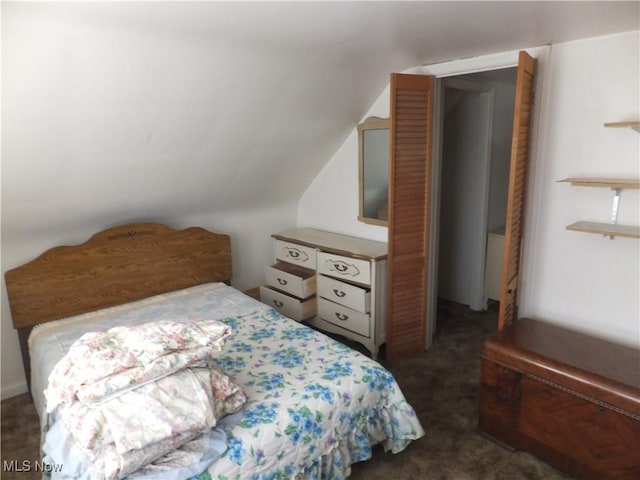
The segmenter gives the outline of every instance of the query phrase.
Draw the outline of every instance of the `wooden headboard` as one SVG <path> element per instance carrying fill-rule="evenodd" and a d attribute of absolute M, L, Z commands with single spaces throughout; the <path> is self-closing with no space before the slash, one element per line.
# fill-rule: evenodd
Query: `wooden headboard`
<path fill-rule="evenodd" d="M 27 341 L 31 328 L 41 323 L 133 301 L 159 294 L 210 282 L 230 282 L 232 274 L 230 236 L 210 232 L 197 226 L 177 231 L 161 223 L 134 223 L 111 228 L 95 234 L 83 244 L 72 246 L 60 246 L 48 250 L 32 261 L 5 273 L 5 280 L 14 328 L 18 328 L 25 371 L 29 383 L 30 368 Z"/>

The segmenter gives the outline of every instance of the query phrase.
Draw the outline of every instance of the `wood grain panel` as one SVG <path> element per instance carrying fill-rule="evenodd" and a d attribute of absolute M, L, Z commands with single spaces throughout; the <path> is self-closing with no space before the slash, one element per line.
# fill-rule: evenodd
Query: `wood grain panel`
<path fill-rule="evenodd" d="M 523 435 L 559 453 L 575 465 L 583 464 L 588 458 L 589 468 L 583 467 L 577 471 L 592 478 L 640 479 L 640 452 L 631 446 L 640 446 L 640 422 L 636 419 L 582 398 L 572 393 L 547 384 L 536 379 L 524 376 L 522 383 L 522 398 L 519 428 Z"/>
<path fill-rule="evenodd" d="M 426 305 L 426 264 L 428 256 L 428 238 L 427 231 L 429 211 L 431 156 L 433 78 L 428 76 L 391 74 L 390 178 L 389 191 L 388 266 L 388 277 L 386 351 L 387 360 L 392 361 L 398 358 L 422 352 L 424 348 Z"/>
<path fill-rule="evenodd" d="M 503 366 L 495 362 L 483 360 L 481 364 L 481 376 L 479 394 L 479 431 L 488 436 L 514 448 L 521 448 L 518 442 L 518 419 L 520 415 L 520 391 L 521 373 Z"/>
<path fill-rule="evenodd" d="M 120 304 L 158 294 L 208 282 L 229 281 L 232 275 L 230 236 L 213 233 L 199 227 L 178 231 L 161 224 L 144 223 L 119 226 L 96 234 L 82 245 L 54 247 L 31 262 L 6 272 L 5 277 L 13 323 L 16 328 L 31 326 L 48 321 Z"/>
<path fill-rule="evenodd" d="M 501 329 L 517 319 L 517 310 L 519 275 L 523 227 L 524 203 L 527 176 L 529 149 L 529 137 L 532 107 L 534 94 L 533 90 L 535 70 L 535 60 L 525 52 L 520 52 L 516 84 L 516 91 L 511 158 L 509 178 L 503 269 L 498 328 Z"/>

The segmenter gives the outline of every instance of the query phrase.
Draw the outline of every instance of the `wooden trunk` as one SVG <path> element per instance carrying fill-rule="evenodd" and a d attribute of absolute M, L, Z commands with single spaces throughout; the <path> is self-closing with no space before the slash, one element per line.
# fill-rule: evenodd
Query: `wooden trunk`
<path fill-rule="evenodd" d="M 480 389 L 480 432 L 511 448 L 529 452 L 553 466 L 577 478 L 596 479 L 640 479 L 640 350 L 619 345 L 535 320 L 521 319 L 504 329 L 486 342 L 483 350 Z"/>

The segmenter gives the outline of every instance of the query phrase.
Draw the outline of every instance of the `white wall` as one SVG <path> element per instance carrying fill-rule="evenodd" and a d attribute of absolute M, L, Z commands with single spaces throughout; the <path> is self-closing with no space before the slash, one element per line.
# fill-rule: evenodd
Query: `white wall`
<path fill-rule="evenodd" d="M 336 67 L 324 43 L 300 45 L 287 39 L 293 32 L 281 27 L 282 43 L 274 46 L 250 36 L 257 33 L 251 22 L 265 23 L 265 14 L 276 15 L 280 4 L 258 8 L 222 2 L 163 3 L 127 2 L 6 2 L 1 5 L 2 20 L 2 273 L 32 259 L 50 246 L 82 243 L 92 234 L 107 227 L 134 221 L 158 221 L 177 228 L 196 225 L 233 235 L 234 285 L 242 289 L 260 285 L 263 268 L 273 257 L 270 233 L 295 226 L 297 198 L 344 138 L 349 124 L 374 100 L 379 81 L 366 70 L 346 61 L 358 74 Z M 11 322 L 5 288 L 1 289 L 0 353 L 2 399 L 27 390 L 16 335 Z M 310 96 L 308 85 L 323 74 L 326 81 L 317 84 Z M 310 21 L 319 7 L 310 6 L 304 15 Z M 296 28 L 303 24 L 283 14 Z M 329 80 L 327 70 L 341 77 Z"/>
<path fill-rule="evenodd" d="M 307 226 L 370 239 L 387 242 L 387 227 L 370 225 L 358 221 L 358 142 L 356 125 L 353 131 L 331 159 L 320 172 L 301 197 L 298 207 L 297 219 L 299 228 Z M 370 116 L 389 118 L 389 87 L 387 86 L 361 121 Z"/>
<path fill-rule="evenodd" d="M 520 313 L 626 343 L 640 344 L 640 240 L 620 238 L 611 240 L 595 235 L 566 231 L 564 226 L 578 220 L 609 221 L 612 194 L 606 189 L 581 189 L 556 182 L 568 176 L 606 176 L 639 178 L 640 174 L 639 155 L 640 135 L 628 129 L 620 130 L 602 128 L 605 122 L 639 119 L 639 66 L 640 46 L 639 31 L 553 45 L 546 65 L 540 65 L 545 75 L 545 91 L 537 92 L 536 106 L 540 120 L 534 146 L 528 200 L 521 287 Z M 357 137 L 354 131 L 305 192 L 298 206 L 298 223 L 386 242 L 387 228 L 366 225 L 357 221 Z M 619 223 L 640 224 L 638 190 L 623 192 Z M 388 116 L 388 87 L 381 95 L 367 115 Z"/>
<path fill-rule="evenodd" d="M 537 194 L 534 224 L 528 224 L 526 240 L 529 244 L 528 273 L 529 283 L 521 303 L 521 312 L 526 315 L 556 322 L 626 343 L 640 344 L 640 240 L 623 238 L 613 240 L 597 235 L 567 231 L 564 226 L 579 220 L 609 222 L 613 195 L 609 189 L 574 187 L 556 181 L 567 177 L 588 176 L 640 178 L 640 135 L 632 130 L 604 128 L 603 123 L 640 119 L 640 40 L 638 31 L 628 33 L 554 45 L 548 75 L 549 92 L 543 129 L 543 143 L 537 160 Z M 622 194 L 618 223 L 640 225 L 639 190 L 625 190 Z"/>
<path fill-rule="evenodd" d="M 508 187 L 508 177 L 510 160 L 514 101 L 515 103 L 515 86 L 516 68 L 497 71 L 468 75 L 468 77 L 490 83 L 495 88 L 493 128 L 492 133 L 491 168 L 490 178 L 488 232 L 504 227 L 505 223 Z"/>

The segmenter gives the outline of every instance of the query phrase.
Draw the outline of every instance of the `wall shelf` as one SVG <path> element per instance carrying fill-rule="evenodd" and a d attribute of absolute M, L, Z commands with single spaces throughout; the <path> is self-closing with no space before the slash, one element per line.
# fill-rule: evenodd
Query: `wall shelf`
<path fill-rule="evenodd" d="M 640 188 L 640 180 L 634 179 L 610 178 L 579 178 L 571 177 L 558 181 L 561 182 L 566 182 L 571 183 L 572 186 L 599 187 L 626 189 L 636 189 Z"/>
<path fill-rule="evenodd" d="M 640 133 L 640 121 L 626 121 L 624 122 L 615 122 L 605 123 L 604 125 L 605 127 L 618 128 L 630 128 Z"/>
<path fill-rule="evenodd" d="M 590 178 L 570 177 L 559 181 L 569 183 L 574 186 L 611 188 L 614 192 L 613 204 L 612 209 L 610 223 L 603 223 L 584 221 L 580 221 L 567 226 L 566 229 L 568 230 L 599 234 L 605 235 L 612 239 L 617 236 L 631 238 L 640 238 L 640 226 L 620 225 L 617 224 L 617 217 L 621 191 L 624 189 L 640 189 L 640 179 L 608 178 L 604 178 L 596 177 Z"/>
<path fill-rule="evenodd" d="M 567 226 L 566 227 L 567 230 L 577 231 L 597 234 L 601 234 L 606 236 L 613 237 L 618 236 L 630 238 L 640 238 L 640 226 L 634 226 L 611 224 L 594 222 L 580 221 Z"/>

